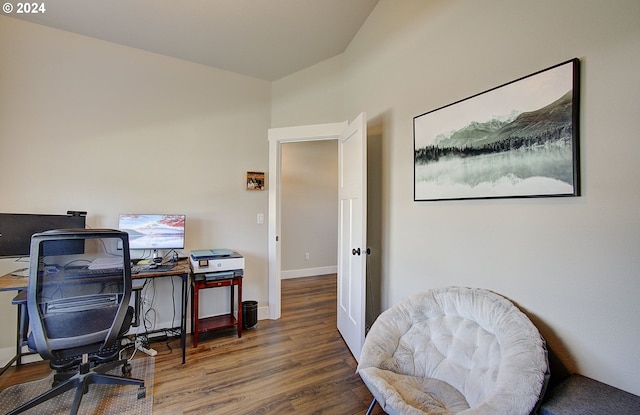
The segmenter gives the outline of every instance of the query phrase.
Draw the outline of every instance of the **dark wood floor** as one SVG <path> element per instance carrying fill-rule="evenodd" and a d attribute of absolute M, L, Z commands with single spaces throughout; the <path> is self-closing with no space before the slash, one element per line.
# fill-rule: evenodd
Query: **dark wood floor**
<path fill-rule="evenodd" d="M 336 275 L 285 280 L 282 281 L 282 317 L 278 320 L 260 320 L 256 329 L 244 331 L 242 338 L 238 339 L 233 330 L 201 335 L 198 347 L 194 349 L 189 336 L 186 365 L 181 364 L 179 340 L 151 344 L 159 352 L 155 359 L 154 398 L 154 415 L 205 414 L 243 415 L 250 414 L 364 414 L 372 398 L 369 392 L 355 371 L 357 364 L 336 329 Z M 0 390 L 12 384 L 43 377 L 49 372 L 46 363 L 37 363 L 11 369 L 0 378 Z M 376 406 L 375 414 L 384 413 Z"/>

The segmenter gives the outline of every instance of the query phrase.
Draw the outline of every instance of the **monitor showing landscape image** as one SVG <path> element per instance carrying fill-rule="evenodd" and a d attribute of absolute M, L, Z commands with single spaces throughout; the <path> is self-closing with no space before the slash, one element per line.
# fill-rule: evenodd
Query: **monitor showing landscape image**
<path fill-rule="evenodd" d="M 186 216 L 177 214 L 121 214 L 119 217 L 119 229 L 128 233 L 130 249 L 146 250 L 173 249 L 183 249 L 185 240 L 185 222 Z"/>

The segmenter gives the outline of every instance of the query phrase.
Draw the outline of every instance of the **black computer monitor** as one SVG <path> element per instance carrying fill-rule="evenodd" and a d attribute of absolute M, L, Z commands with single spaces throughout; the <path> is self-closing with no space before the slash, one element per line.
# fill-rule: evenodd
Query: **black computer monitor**
<path fill-rule="evenodd" d="M 30 247 L 31 237 L 33 234 L 55 229 L 85 228 L 86 222 L 86 216 L 82 215 L 25 214 L 5 213 L 0 213 L 0 257 L 28 257 L 30 254 Z M 84 240 L 69 240 L 67 241 L 62 241 L 47 246 L 46 255 L 84 254 Z"/>

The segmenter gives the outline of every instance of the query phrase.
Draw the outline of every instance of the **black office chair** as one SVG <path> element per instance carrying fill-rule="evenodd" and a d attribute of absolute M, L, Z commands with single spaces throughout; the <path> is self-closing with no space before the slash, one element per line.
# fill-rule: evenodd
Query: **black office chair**
<path fill-rule="evenodd" d="M 69 414 L 77 414 L 83 394 L 88 392 L 90 384 L 138 385 L 138 399 L 146 396 L 145 381 L 106 373 L 121 366 L 123 375 L 130 375 L 131 368 L 126 359 L 120 358 L 122 338 L 131 325 L 134 310 L 129 305 L 131 293 L 131 278 L 128 233 L 112 230 L 69 229 L 44 232 L 31 236 L 30 269 L 27 296 L 27 305 L 31 328 L 28 342 L 30 347 L 38 352 L 56 372 L 52 389 L 11 411 L 7 415 L 20 413 L 71 389 L 77 390 Z"/>

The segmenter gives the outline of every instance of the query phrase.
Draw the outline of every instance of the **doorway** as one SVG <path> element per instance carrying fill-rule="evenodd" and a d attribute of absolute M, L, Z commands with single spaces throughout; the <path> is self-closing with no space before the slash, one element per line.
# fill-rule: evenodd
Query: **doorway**
<path fill-rule="evenodd" d="M 281 313 L 281 245 L 280 239 L 281 233 L 281 208 L 280 204 L 281 190 L 280 176 L 281 170 L 282 146 L 287 143 L 305 142 L 321 140 L 337 140 L 348 124 L 346 121 L 337 123 L 270 129 L 269 134 L 269 208 L 268 219 L 269 281 L 268 285 L 269 295 L 269 319 L 280 319 Z"/>
<path fill-rule="evenodd" d="M 281 270 L 281 278 L 285 279 L 337 273 L 338 209 L 338 153 L 337 140 L 318 140 L 314 141 L 287 143 L 282 145 L 281 172 L 280 178 L 281 190 L 281 253 L 282 257 Z"/>
<path fill-rule="evenodd" d="M 366 113 L 360 113 L 353 121 L 347 122 L 269 129 L 269 170 L 271 174 L 269 192 L 269 311 L 270 319 L 279 319 L 281 314 L 281 234 L 281 175 L 282 145 L 289 142 L 325 140 L 338 140 L 339 172 L 338 176 L 339 202 L 337 273 L 338 279 L 337 300 L 337 329 L 358 361 L 365 334 L 366 278 L 366 258 L 369 252 L 366 246 L 367 210 Z"/>

